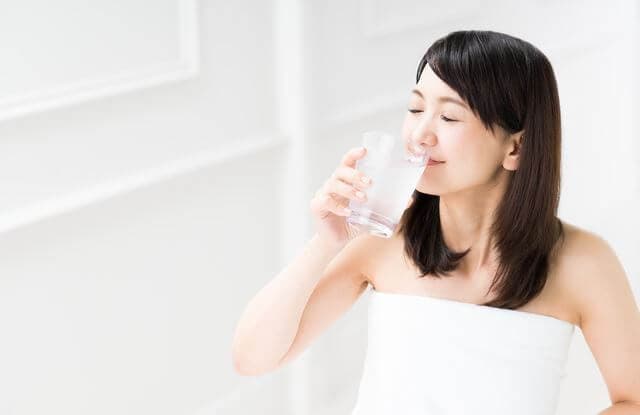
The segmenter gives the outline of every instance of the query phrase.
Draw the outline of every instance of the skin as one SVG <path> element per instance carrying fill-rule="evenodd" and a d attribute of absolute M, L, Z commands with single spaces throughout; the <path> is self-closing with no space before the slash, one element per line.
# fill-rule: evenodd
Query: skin
<path fill-rule="evenodd" d="M 518 168 L 518 151 L 523 131 L 511 134 L 496 126 L 495 134 L 486 129 L 457 93 L 435 75 L 427 64 L 416 87 L 422 96 L 412 93 L 408 108 L 419 112 L 407 112 L 402 131 L 404 142 L 415 149 L 421 147 L 429 151 L 432 158 L 446 163 L 426 168 L 416 187 L 420 192 L 440 196 L 441 225 L 446 244 L 456 250 L 471 249 L 452 278 L 442 281 L 423 280 L 415 286 L 415 270 L 407 268 L 395 259 L 402 250 L 401 240 L 372 238 L 370 242 L 386 253 L 363 267 L 370 283 L 382 291 L 399 291 L 425 293 L 451 299 L 462 297 L 466 287 L 482 287 L 482 279 L 493 274 L 489 271 L 496 262 L 489 238 L 489 227 L 492 221 L 491 214 L 502 197 L 510 174 Z M 613 405 L 598 413 L 602 415 L 640 415 L 640 313 L 623 266 L 608 242 L 596 234 L 563 222 L 567 235 L 566 242 L 560 248 L 552 265 L 547 285 L 541 294 L 520 310 L 549 315 L 569 321 L 580 328 L 605 382 Z M 449 97 L 462 101 L 463 106 L 448 102 L 439 102 L 438 97 Z M 393 274 L 394 280 L 383 277 Z"/>
<path fill-rule="evenodd" d="M 441 223 L 445 242 L 450 248 L 460 251 L 471 248 L 460 264 L 458 271 L 464 278 L 471 278 L 494 263 L 495 253 L 490 249 L 489 228 L 492 222 L 492 214 L 504 194 L 509 177 L 518 166 L 518 148 L 523 132 L 509 134 L 498 126 L 494 134 L 485 127 L 456 92 L 445 83 L 426 64 L 416 88 L 423 96 L 412 93 L 408 108 L 421 111 L 414 113 L 407 111 L 402 130 L 402 138 L 413 147 L 426 149 L 434 160 L 443 160 L 443 164 L 426 168 L 416 187 L 419 192 L 440 196 Z M 438 97 L 452 97 L 462 102 L 464 107 L 451 102 L 438 102 Z M 449 122 L 442 117 L 454 120 Z"/>

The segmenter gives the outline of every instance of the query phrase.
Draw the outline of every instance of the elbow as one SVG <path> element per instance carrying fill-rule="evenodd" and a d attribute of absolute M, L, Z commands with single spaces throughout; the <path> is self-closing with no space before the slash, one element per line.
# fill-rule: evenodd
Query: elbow
<path fill-rule="evenodd" d="M 246 364 L 239 363 L 234 361 L 234 369 L 236 373 L 242 376 L 252 377 L 259 376 L 266 374 L 272 371 L 272 369 L 262 369 L 254 365 Z"/>
<path fill-rule="evenodd" d="M 232 356 L 231 355 L 233 370 L 238 374 L 244 376 L 258 376 L 266 374 L 275 370 L 281 365 L 281 359 L 273 359 L 269 358 L 268 348 L 261 347 L 255 344 L 255 339 L 245 339 L 236 334 L 231 346 Z"/>
<path fill-rule="evenodd" d="M 249 359 L 241 357 L 241 354 L 234 351 L 232 356 L 232 360 L 234 371 L 238 374 L 242 376 L 260 376 L 268 373 L 276 369 L 271 365 L 267 366 L 258 362 L 254 362 Z"/>
<path fill-rule="evenodd" d="M 244 376 L 253 376 L 258 375 L 254 369 L 255 365 L 251 364 L 248 358 L 246 358 L 247 354 L 247 351 L 242 352 L 241 342 L 238 338 L 238 334 L 236 331 L 231 347 L 231 358 L 233 369 L 237 374 Z"/>
<path fill-rule="evenodd" d="M 235 350 L 232 354 L 232 362 L 233 368 L 235 372 L 236 373 L 243 376 L 247 376 L 249 375 L 246 370 L 246 367 L 244 363 L 238 356 Z"/>
<path fill-rule="evenodd" d="M 255 371 L 251 371 L 251 366 L 247 362 L 235 348 L 234 348 L 232 352 L 232 363 L 234 371 L 238 374 L 244 376 L 255 376 Z"/>

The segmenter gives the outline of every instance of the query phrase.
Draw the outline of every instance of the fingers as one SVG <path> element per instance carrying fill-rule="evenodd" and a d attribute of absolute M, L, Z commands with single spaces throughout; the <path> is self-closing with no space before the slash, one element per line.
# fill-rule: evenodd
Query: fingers
<path fill-rule="evenodd" d="M 366 190 L 372 185 L 372 181 L 366 175 L 355 168 L 357 160 L 361 159 L 366 156 L 366 148 L 362 147 L 350 149 L 343 157 L 340 164 L 321 188 L 316 193 L 310 204 L 313 211 L 325 217 L 328 211 L 340 216 L 349 216 L 348 206 L 351 200 L 362 202 L 367 202 Z"/>
<path fill-rule="evenodd" d="M 371 187 L 372 183 L 371 178 L 367 176 L 362 172 L 354 168 L 343 166 L 339 166 L 334 172 L 331 179 L 336 179 L 341 180 L 359 189 L 364 191 Z"/>
<path fill-rule="evenodd" d="M 347 167 L 356 168 L 356 161 L 362 158 L 366 155 L 366 148 L 362 147 L 358 147 L 350 150 L 344 155 L 342 159 L 340 164 Z"/>
<path fill-rule="evenodd" d="M 351 213 L 349 209 L 349 200 L 343 201 L 339 200 L 334 197 L 330 194 L 325 194 L 325 206 L 333 213 L 340 216 L 347 216 Z"/>
<path fill-rule="evenodd" d="M 365 202 L 367 199 L 365 191 L 357 188 L 339 179 L 334 180 L 328 180 L 324 188 L 324 193 L 329 194 L 337 198 L 341 202 L 345 201 L 342 199 L 346 199 L 346 203 L 351 200 L 355 200 L 359 202 Z"/>
<path fill-rule="evenodd" d="M 311 207 L 312 211 L 316 212 L 322 216 L 325 216 L 329 212 L 339 216 L 347 216 L 351 213 L 348 209 L 348 201 L 344 202 L 339 201 L 329 193 L 321 192 L 319 191 L 317 195 L 312 199 L 311 203 Z"/>

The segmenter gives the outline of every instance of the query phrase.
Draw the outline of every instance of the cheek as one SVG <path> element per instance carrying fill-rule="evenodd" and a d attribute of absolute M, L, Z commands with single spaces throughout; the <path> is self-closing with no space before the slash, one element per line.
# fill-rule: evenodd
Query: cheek
<path fill-rule="evenodd" d="M 488 172 L 488 167 L 491 163 L 488 158 L 487 149 L 479 145 L 477 141 L 473 141 L 465 138 L 461 139 L 441 140 L 440 143 L 443 156 L 447 162 L 441 172 L 446 172 L 454 182 L 465 183 L 469 181 L 473 182 L 477 180 L 481 180 Z"/>
<path fill-rule="evenodd" d="M 402 126 L 402 130 L 401 132 L 403 141 L 408 141 L 410 137 L 413 130 L 413 122 L 409 116 L 405 116 Z"/>
<path fill-rule="evenodd" d="M 450 157 L 456 162 L 471 166 L 477 165 L 478 163 L 482 163 L 483 158 L 486 158 L 488 149 L 483 143 L 483 140 L 472 131 L 458 131 L 446 140 L 441 141 L 444 150 L 446 150 L 446 155 Z"/>
<path fill-rule="evenodd" d="M 455 135 L 445 136 L 441 136 L 441 138 L 438 142 L 440 149 L 440 153 L 445 160 L 460 167 L 464 167 L 467 163 L 471 161 L 472 155 L 474 150 L 470 144 L 462 137 Z"/>
<path fill-rule="evenodd" d="M 485 182 L 491 179 L 495 173 L 497 165 L 496 162 L 495 155 L 490 153 L 488 149 L 484 148 L 469 148 L 462 152 L 460 152 L 460 158 L 455 159 L 459 166 L 458 171 L 462 177 L 466 177 L 470 182 L 477 183 Z"/>

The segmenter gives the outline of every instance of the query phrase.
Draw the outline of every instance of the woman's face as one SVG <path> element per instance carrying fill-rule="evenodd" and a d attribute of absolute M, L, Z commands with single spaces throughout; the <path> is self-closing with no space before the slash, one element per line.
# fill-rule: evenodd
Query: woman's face
<path fill-rule="evenodd" d="M 466 102 L 461 99 L 458 94 L 445 83 L 426 65 L 415 89 L 411 94 L 407 111 L 402 130 L 402 139 L 414 148 L 421 147 L 430 152 L 432 159 L 444 162 L 440 164 L 427 166 L 416 187 L 419 192 L 438 196 L 471 188 L 481 189 L 496 182 L 500 174 L 509 173 L 504 169 L 515 170 L 518 161 L 508 157 L 510 142 L 502 128 L 495 126 L 498 137 L 494 136 L 473 113 Z"/>

